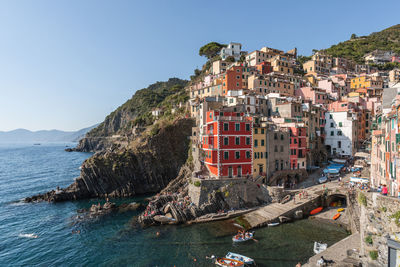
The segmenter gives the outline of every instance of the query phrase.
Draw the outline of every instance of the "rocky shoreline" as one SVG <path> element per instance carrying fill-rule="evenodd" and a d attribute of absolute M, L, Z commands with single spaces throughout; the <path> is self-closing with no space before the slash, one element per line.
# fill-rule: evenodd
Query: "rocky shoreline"
<path fill-rule="evenodd" d="M 143 194 L 157 193 L 166 187 L 171 181 L 177 177 L 181 168 L 187 160 L 188 155 L 189 141 L 188 136 L 190 136 L 193 124 L 193 119 L 181 118 L 160 128 L 157 134 L 151 135 L 143 135 L 135 140 L 130 146 L 113 150 L 107 150 L 96 153 L 82 164 L 80 176 L 74 180 L 76 181 L 66 188 L 51 191 L 25 198 L 25 202 L 46 201 L 53 202 L 57 202 L 82 199 L 111 197 L 109 198 L 130 197 Z"/>

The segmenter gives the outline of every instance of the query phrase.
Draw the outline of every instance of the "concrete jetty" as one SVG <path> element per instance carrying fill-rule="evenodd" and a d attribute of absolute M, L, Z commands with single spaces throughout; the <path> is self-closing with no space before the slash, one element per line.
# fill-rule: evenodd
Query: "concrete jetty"
<path fill-rule="evenodd" d="M 355 233 L 351 235 L 334 244 L 326 250 L 310 258 L 308 262 L 302 266 L 312 267 L 317 266 L 317 262 L 322 256 L 328 260 L 334 260 L 337 266 L 358 266 L 359 260 L 357 256 L 360 249 L 360 233 Z"/>
<path fill-rule="evenodd" d="M 308 214 L 313 209 L 321 205 L 321 196 L 326 187 L 329 194 L 341 194 L 338 182 L 333 183 L 329 183 L 322 185 L 318 185 L 310 187 L 304 190 L 306 193 L 307 197 L 300 199 L 299 195 L 296 195 L 295 200 L 293 198 L 289 202 L 284 204 L 278 203 L 274 203 L 261 207 L 254 211 L 248 213 L 240 217 L 241 220 L 244 221 L 248 229 L 251 229 L 265 226 L 269 223 L 274 222 L 281 222 L 280 218 L 285 217 L 294 218 L 296 212 L 301 210 L 302 214 Z"/>

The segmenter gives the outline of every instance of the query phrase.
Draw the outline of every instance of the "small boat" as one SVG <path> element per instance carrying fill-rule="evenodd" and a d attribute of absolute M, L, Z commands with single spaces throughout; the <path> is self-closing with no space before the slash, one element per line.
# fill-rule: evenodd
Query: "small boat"
<path fill-rule="evenodd" d="M 244 266 L 244 262 L 238 260 L 226 258 L 217 258 L 215 262 L 216 265 L 224 267 L 230 267 L 234 266 L 236 267 L 240 266 Z"/>
<path fill-rule="evenodd" d="M 277 226 L 281 223 L 277 222 L 274 222 L 276 223 L 270 223 L 266 224 L 269 226 L 267 227 L 272 227 Z"/>
<path fill-rule="evenodd" d="M 335 220 L 337 220 L 341 215 L 341 213 L 336 213 L 338 214 L 334 215 L 332 219 Z"/>
<path fill-rule="evenodd" d="M 158 222 L 163 223 L 176 222 L 176 219 L 174 218 L 169 217 L 161 215 L 155 215 L 153 219 Z"/>
<path fill-rule="evenodd" d="M 37 146 L 42 144 L 38 143 L 34 143 L 33 145 Z"/>
<path fill-rule="evenodd" d="M 314 253 L 317 254 L 322 252 L 326 250 L 327 248 L 327 244 L 325 243 L 314 242 Z"/>
<path fill-rule="evenodd" d="M 341 212 L 344 211 L 344 208 L 341 208 L 337 209 L 337 212 Z"/>
<path fill-rule="evenodd" d="M 230 252 L 229 251 L 225 257 L 226 258 L 240 261 L 245 263 L 246 264 L 253 264 L 254 262 L 254 260 L 253 259 L 240 254 Z"/>
<path fill-rule="evenodd" d="M 245 236 L 238 234 L 236 235 L 232 238 L 233 242 L 243 242 L 253 239 L 254 232 L 247 232 L 248 235 L 246 236 L 245 234 Z"/>
<path fill-rule="evenodd" d="M 314 215 L 317 214 L 322 211 L 323 207 L 319 207 L 315 209 L 310 212 L 310 215 Z"/>

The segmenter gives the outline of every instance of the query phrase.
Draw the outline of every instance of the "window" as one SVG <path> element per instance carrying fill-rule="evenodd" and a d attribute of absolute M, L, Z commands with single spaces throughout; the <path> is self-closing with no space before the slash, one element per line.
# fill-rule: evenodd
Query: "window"
<path fill-rule="evenodd" d="M 264 139 L 261 139 L 261 146 L 264 146 Z"/>
<path fill-rule="evenodd" d="M 240 159 L 240 152 L 238 151 L 235 152 L 235 157 L 236 159 Z"/>
<path fill-rule="evenodd" d="M 257 154 L 258 153 L 254 152 L 254 158 L 257 159 Z"/>
<path fill-rule="evenodd" d="M 339 127 L 342 127 L 342 122 L 339 122 Z"/>
<path fill-rule="evenodd" d="M 337 133 L 338 136 L 342 136 L 342 131 L 339 130 Z"/>
<path fill-rule="evenodd" d="M 246 137 L 246 145 L 250 145 L 250 138 L 248 137 Z"/>
<path fill-rule="evenodd" d="M 235 125 L 235 131 L 240 131 L 240 125 L 241 124 L 237 123 Z"/>
<path fill-rule="evenodd" d="M 277 140 L 278 138 L 277 133 L 274 133 L 274 140 Z"/>
<path fill-rule="evenodd" d="M 330 134 L 332 136 L 334 136 L 334 131 L 331 131 Z"/>
<path fill-rule="evenodd" d="M 228 131 L 229 129 L 229 124 L 228 123 L 224 123 L 224 131 Z"/>
<path fill-rule="evenodd" d="M 246 151 L 246 157 L 248 160 L 251 156 L 250 151 Z"/>
<path fill-rule="evenodd" d="M 297 144 L 297 140 L 298 139 L 294 138 L 294 144 Z"/>
<path fill-rule="evenodd" d="M 274 152 L 278 152 L 278 147 L 279 146 L 275 145 L 274 150 Z"/>
<path fill-rule="evenodd" d="M 268 158 L 268 152 L 264 152 L 265 154 L 265 158 Z"/>
<path fill-rule="evenodd" d="M 229 153 L 230 152 L 226 151 L 224 153 L 224 159 L 229 159 Z"/>
<path fill-rule="evenodd" d="M 246 124 L 246 131 L 250 131 L 250 124 Z"/>
<path fill-rule="evenodd" d="M 334 123 L 330 123 L 330 127 L 333 128 L 334 128 Z"/>
<path fill-rule="evenodd" d="M 220 112 L 220 115 L 221 117 L 225 115 L 224 114 L 223 112 Z"/>
<path fill-rule="evenodd" d="M 240 137 L 235 137 L 235 145 L 240 145 Z"/>
<path fill-rule="evenodd" d="M 256 138 L 254 141 L 254 147 L 258 147 L 258 140 Z"/>
<path fill-rule="evenodd" d="M 258 134 L 258 129 L 254 129 L 254 133 L 257 134 Z"/>
<path fill-rule="evenodd" d="M 280 151 L 281 152 L 285 151 L 284 150 L 284 148 L 281 144 Z"/>
<path fill-rule="evenodd" d="M 261 151 L 261 159 L 263 159 L 263 155 L 264 155 Z"/>
<path fill-rule="evenodd" d="M 332 115 L 330 113 L 329 118 L 332 119 Z"/>
<path fill-rule="evenodd" d="M 261 134 L 264 134 L 264 129 L 261 129 Z"/>
<path fill-rule="evenodd" d="M 285 135 L 281 134 L 281 140 L 284 140 L 284 136 Z"/>
<path fill-rule="evenodd" d="M 341 141 L 338 141 L 338 148 L 341 148 Z"/>
<path fill-rule="evenodd" d="M 228 137 L 224 137 L 224 145 L 229 145 L 229 138 Z"/>

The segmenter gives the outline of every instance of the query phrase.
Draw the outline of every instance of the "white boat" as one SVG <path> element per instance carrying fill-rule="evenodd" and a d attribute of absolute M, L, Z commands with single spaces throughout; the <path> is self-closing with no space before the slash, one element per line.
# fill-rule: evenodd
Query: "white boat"
<path fill-rule="evenodd" d="M 245 234 L 245 236 L 237 234 L 238 235 L 236 235 L 232 238 L 233 242 L 243 242 L 253 239 L 254 232 L 247 232 L 247 237 Z"/>
<path fill-rule="evenodd" d="M 225 258 L 237 260 L 245 263 L 246 264 L 253 264 L 254 262 L 254 260 L 253 259 L 240 254 L 229 252 L 228 252 L 225 257 Z"/>
<path fill-rule="evenodd" d="M 216 265 L 224 267 L 239 267 L 244 266 L 244 262 L 233 259 L 223 258 L 217 258 L 215 262 Z"/>
<path fill-rule="evenodd" d="M 314 242 L 314 253 L 317 254 L 318 254 L 326 250 L 328 246 L 326 245 L 328 244 L 324 243 Z"/>
<path fill-rule="evenodd" d="M 277 222 L 274 222 L 276 223 L 270 223 L 266 224 L 269 226 L 267 227 L 272 227 L 277 226 L 281 223 Z"/>

